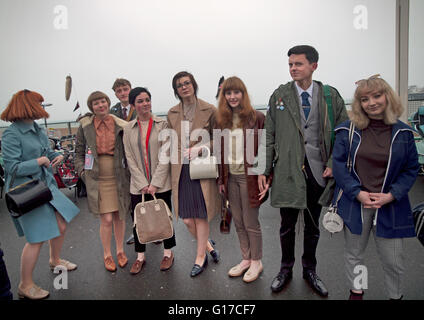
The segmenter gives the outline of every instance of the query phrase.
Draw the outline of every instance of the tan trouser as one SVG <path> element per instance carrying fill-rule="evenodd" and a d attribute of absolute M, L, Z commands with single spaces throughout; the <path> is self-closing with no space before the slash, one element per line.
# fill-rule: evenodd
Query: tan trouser
<path fill-rule="evenodd" d="M 259 208 L 251 208 L 249 202 L 246 178 L 244 174 L 240 175 L 235 175 L 229 174 L 228 189 L 228 198 L 240 244 L 243 260 L 260 260 L 262 257 L 262 240 L 261 229 L 258 217 L 259 215 Z"/>

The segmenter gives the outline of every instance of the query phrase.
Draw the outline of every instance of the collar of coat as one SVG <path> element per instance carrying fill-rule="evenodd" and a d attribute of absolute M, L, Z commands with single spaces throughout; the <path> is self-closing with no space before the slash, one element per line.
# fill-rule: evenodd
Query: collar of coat
<path fill-rule="evenodd" d="M 79 121 L 81 124 L 83 128 L 89 125 L 93 124 L 94 116 L 95 118 L 94 114 L 90 114 L 80 119 Z M 126 126 L 128 123 L 128 122 L 119 118 L 112 114 L 109 114 L 115 122 L 116 125 L 122 128 Z"/>
<path fill-rule="evenodd" d="M 34 121 L 32 123 L 28 123 L 23 121 L 17 121 L 13 124 L 23 133 L 27 133 L 25 132 L 31 131 L 36 132 L 40 130 L 40 126 Z"/>
<path fill-rule="evenodd" d="M 166 120 L 157 116 L 152 114 L 153 123 L 154 122 L 156 123 L 165 122 Z M 132 128 L 136 126 L 137 126 L 137 124 L 138 118 L 135 118 L 135 119 L 128 122 L 128 126 Z"/>
<path fill-rule="evenodd" d="M 197 105 L 200 111 L 202 111 L 206 110 L 210 108 L 210 104 L 207 102 L 201 99 L 197 98 Z M 168 111 L 171 113 L 182 113 L 183 111 L 182 101 L 179 104 L 173 107 Z"/>
<path fill-rule="evenodd" d="M 403 122 L 399 120 L 398 119 L 396 123 L 392 125 L 392 137 L 398 131 L 403 130 L 407 130 L 412 132 L 416 132 L 413 128 Z M 341 130 L 342 129 L 349 130 L 350 126 L 350 120 L 347 120 L 340 124 L 341 125 L 336 126 L 335 131 Z M 360 135 L 362 134 L 362 130 L 361 130 L 356 127 L 354 131 Z"/>

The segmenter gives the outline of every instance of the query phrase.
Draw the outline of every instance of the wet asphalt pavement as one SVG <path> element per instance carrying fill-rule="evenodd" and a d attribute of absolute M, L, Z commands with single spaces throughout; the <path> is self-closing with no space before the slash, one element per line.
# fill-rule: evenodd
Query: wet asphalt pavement
<path fill-rule="evenodd" d="M 86 198 L 75 198 L 73 190 L 61 189 L 80 207 L 81 212 L 68 226 L 61 257 L 78 264 L 78 269 L 68 274 L 67 289 L 55 289 L 54 282 L 57 275 L 50 271 L 48 263 L 49 256 L 48 244 L 44 243 L 34 274 L 34 282 L 51 293 L 48 300 L 291 300 L 345 300 L 350 295 L 344 273 L 343 256 L 344 239 L 342 232 L 332 236 L 321 227 L 321 236 L 317 252 L 317 273 L 327 286 L 329 293 L 328 298 L 322 298 L 313 292 L 302 277 L 301 259 L 303 242 L 303 216 L 299 217 L 296 239 L 296 262 L 293 272 L 293 279 L 283 291 L 277 294 L 271 292 L 270 285 L 279 270 L 281 254 L 279 235 L 280 218 L 279 210 L 270 206 L 268 201 L 260 208 L 260 219 L 263 236 L 263 260 L 264 270 L 259 279 L 249 284 L 244 283 L 241 278 L 228 278 L 227 273 L 230 268 L 240 262 L 241 256 L 237 237 L 233 224 L 230 234 L 221 234 L 219 230 L 219 216 L 214 218 L 210 226 L 210 237 L 217 242 L 216 246 L 221 255 L 221 261 L 215 264 L 210 257 L 207 269 L 196 278 L 191 278 L 190 273 L 195 258 L 196 244 L 182 221 L 174 221 L 177 245 L 174 249 L 175 261 L 171 269 L 165 272 L 159 270 L 163 252 L 163 245 L 147 244 L 145 267 L 139 274 L 134 276 L 129 273 L 130 268 L 136 257 L 133 245 L 125 245 L 125 250 L 129 260 L 128 266 L 113 273 L 106 271 L 103 264 L 103 253 L 99 235 L 99 221 L 88 211 Z M 19 281 L 20 254 L 25 243 L 25 238 L 18 238 L 12 221 L 8 214 L 3 197 L 0 201 L 0 242 L 12 286 L 13 296 L 17 300 L 17 288 Z M 407 238 L 405 243 L 406 262 L 404 300 L 424 300 L 424 248 L 416 238 Z M 368 300 L 387 300 L 384 287 L 382 268 L 377 256 L 373 239 L 371 235 L 366 255 L 366 265 L 368 269 L 368 286 L 364 298 Z M 410 193 L 411 202 L 413 206 L 424 200 L 424 177 L 419 177 Z M 131 233 L 132 227 L 131 218 L 128 216 L 125 241 Z"/>

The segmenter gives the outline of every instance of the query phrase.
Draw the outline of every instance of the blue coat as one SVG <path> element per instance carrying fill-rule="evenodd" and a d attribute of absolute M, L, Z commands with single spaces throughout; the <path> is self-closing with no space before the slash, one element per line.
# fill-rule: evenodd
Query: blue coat
<path fill-rule="evenodd" d="M 415 232 L 411 208 L 408 196 L 408 192 L 415 182 L 419 168 L 418 158 L 413 135 L 413 131 L 409 126 L 398 120 L 392 127 L 392 134 L 388 165 L 381 193 L 392 193 L 395 200 L 378 209 L 374 221 L 377 236 L 385 238 L 394 238 L 415 237 Z M 361 142 L 362 130 L 355 128 L 352 145 L 351 154 L 353 162 L 352 172 L 350 174 L 346 166 L 349 147 L 349 131 L 350 121 L 346 121 L 336 127 L 336 138 L 333 153 L 333 173 L 337 186 L 334 194 L 333 203 L 335 203 L 339 189 L 343 189 L 343 194 L 338 204 L 339 213 L 352 233 L 358 235 L 362 234 L 362 207 L 356 197 L 361 190 L 361 182 L 355 170 L 356 153 Z"/>
<path fill-rule="evenodd" d="M 2 136 L 2 154 L 4 162 L 6 192 L 9 190 L 12 174 L 16 168 L 16 173 L 13 187 L 32 179 L 39 179 L 43 180 L 52 192 L 53 198 L 50 203 L 41 206 L 29 212 L 17 219 L 13 219 L 16 228 L 19 236 L 25 236 L 29 243 L 39 243 L 60 236 L 60 232 L 58 226 L 55 214 L 56 209 L 68 223 L 79 213 L 80 209 L 60 191 L 54 178 L 51 167 L 47 168 L 39 166 L 36 159 L 42 156 L 47 156 L 51 162 L 59 154 L 52 151 L 45 133 L 36 123 L 26 123 L 22 121 L 16 121 L 9 126 L 4 132 Z"/>

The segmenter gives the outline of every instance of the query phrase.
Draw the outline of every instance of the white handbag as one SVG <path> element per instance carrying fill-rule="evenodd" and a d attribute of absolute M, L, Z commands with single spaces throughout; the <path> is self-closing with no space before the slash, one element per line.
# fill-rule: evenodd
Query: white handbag
<path fill-rule="evenodd" d="M 207 150 L 206 156 L 198 157 L 190 161 L 189 167 L 190 173 L 190 177 L 192 180 L 199 179 L 216 179 L 218 176 L 218 169 L 217 160 L 215 156 L 211 156 L 209 147 L 204 146 L 203 149 Z"/>
<path fill-rule="evenodd" d="M 324 215 L 322 223 L 324 228 L 331 233 L 335 233 L 339 232 L 343 230 L 344 224 L 343 220 L 338 213 L 337 205 L 343 193 L 343 189 L 340 189 L 336 200 L 335 204 L 331 204 Z M 347 167 L 350 173 L 352 169 L 352 160 L 350 155 L 352 144 L 355 125 L 351 121 L 349 132 L 349 148 L 347 164 Z"/>

